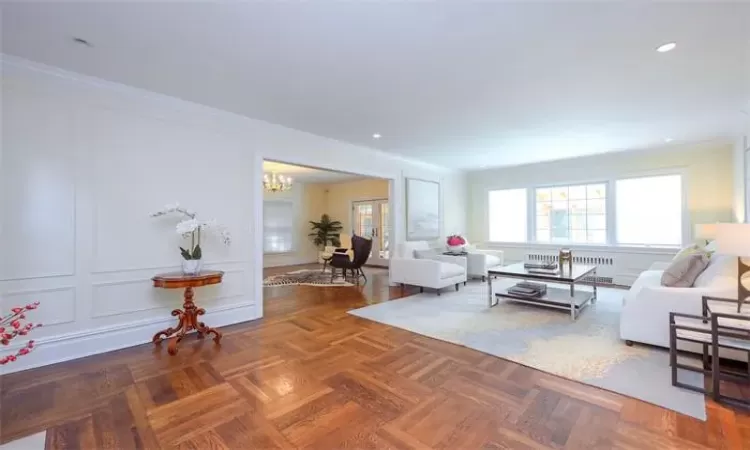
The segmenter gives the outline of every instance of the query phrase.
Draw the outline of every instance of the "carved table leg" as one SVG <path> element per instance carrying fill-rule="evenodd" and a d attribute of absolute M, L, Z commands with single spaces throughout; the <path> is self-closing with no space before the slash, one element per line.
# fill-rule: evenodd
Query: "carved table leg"
<path fill-rule="evenodd" d="M 214 329 L 206 326 L 203 322 L 198 322 L 198 316 L 205 314 L 204 308 L 197 308 L 193 301 L 193 291 L 192 287 L 186 287 L 184 295 L 184 299 L 183 310 L 177 309 L 173 310 L 171 314 L 180 318 L 176 328 L 170 327 L 155 334 L 152 340 L 153 343 L 157 344 L 164 340 L 174 336 L 168 346 L 168 353 L 174 356 L 177 352 L 177 345 L 185 336 L 189 331 L 196 330 L 198 338 L 202 338 L 207 334 L 214 334 L 214 341 L 218 344 L 221 338 L 221 333 Z"/>
<path fill-rule="evenodd" d="M 205 335 L 214 334 L 214 343 L 219 344 L 222 337 L 222 333 L 215 329 L 207 326 L 202 322 L 197 322 L 197 317 L 196 315 L 196 329 L 200 338 L 201 338 Z M 205 309 L 201 308 L 197 310 L 197 315 L 205 315 Z"/>

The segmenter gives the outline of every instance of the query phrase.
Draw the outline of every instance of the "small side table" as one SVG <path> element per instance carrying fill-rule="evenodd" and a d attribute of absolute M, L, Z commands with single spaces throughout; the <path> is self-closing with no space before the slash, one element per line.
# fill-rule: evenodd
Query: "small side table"
<path fill-rule="evenodd" d="M 722 395 L 720 389 L 722 380 L 746 383 L 750 382 L 750 366 L 747 373 L 720 367 L 720 347 L 746 353 L 750 365 L 750 314 L 744 311 L 737 313 L 737 300 L 705 296 L 702 299 L 702 316 L 670 312 L 670 363 L 672 371 L 672 385 L 710 395 L 716 401 L 723 401 L 737 406 L 750 407 L 750 402 Z M 677 341 L 687 341 L 702 345 L 702 369 L 677 362 Z M 703 386 L 694 386 L 677 381 L 677 368 L 700 373 L 711 376 L 711 390 L 707 389 Z"/>
<path fill-rule="evenodd" d="M 214 334 L 214 343 L 219 344 L 222 336 L 221 332 L 207 326 L 202 322 L 198 321 L 198 316 L 205 314 L 205 309 L 197 308 L 193 300 L 193 288 L 221 283 L 224 272 L 220 271 L 208 271 L 193 275 L 186 275 L 180 272 L 160 274 L 152 278 L 155 287 L 168 289 L 185 288 L 183 309 L 176 309 L 171 312 L 172 316 L 178 317 L 179 321 L 175 329 L 171 327 L 154 334 L 152 341 L 155 345 L 171 337 L 176 337 L 168 344 L 168 353 L 174 356 L 177 352 L 177 345 L 187 333 L 193 330 L 197 330 L 197 337 L 201 339 L 208 334 Z"/>

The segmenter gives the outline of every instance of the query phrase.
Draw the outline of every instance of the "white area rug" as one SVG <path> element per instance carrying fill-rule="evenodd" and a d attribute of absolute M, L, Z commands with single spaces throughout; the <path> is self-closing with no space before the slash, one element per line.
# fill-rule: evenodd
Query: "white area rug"
<path fill-rule="evenodd" d="M 445 341 L 461 345 L 550 373 L 643 400 L 706 421 L 705 400 L 704 395 L 672 386 L 667 350 L 637 345 L 628 348 L 619 338 L 619 315 L 624 290 L 599 288 L 599 302 L 587 308 L 574 323 L 567 312 L 504 301 L 492 308 L 487 307 L 487 283 L 473 282 L 458 292 L 447 292 L 438 297 L 433 293 L 420 294 L 402 299 L 369 306 L 348 312 L 354 315 Z M 682 381 L 692 384 L 702 384 L 702 375 L 683 371 L 678 374 Z M 514 282 L 497 280 L 493 284 L 496 290 Z"/>

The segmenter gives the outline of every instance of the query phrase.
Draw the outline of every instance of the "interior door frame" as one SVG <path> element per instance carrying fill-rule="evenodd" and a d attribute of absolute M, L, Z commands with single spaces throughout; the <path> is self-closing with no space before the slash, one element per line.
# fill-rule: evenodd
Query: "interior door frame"
<path fill-rule="evenodd" d="M 352 229 L 348 231 L 354 236 L 355 212 L 355 203 L 381 202 L 387 204 L 389 213 L 388 222 L 389 227 L 392 227 L 391 222 L 393 218 L 393 215 L 391 211 L 391 203 L 389 198 L 378 197 L 380 198 L 367 198 L 352 200 L 350 202 L 350 222 Z M 387 259 L 381 262 L 378 256 L 378 264 L 364 264 L 367 266 L 384 267 L 388 267 L 389 264 Z M 374 235 L 373 239 L 377 238 Z M 379 247 L 378 250 L 382 250 Z M 392 249 L 390 251 L 392 255 Z"/>

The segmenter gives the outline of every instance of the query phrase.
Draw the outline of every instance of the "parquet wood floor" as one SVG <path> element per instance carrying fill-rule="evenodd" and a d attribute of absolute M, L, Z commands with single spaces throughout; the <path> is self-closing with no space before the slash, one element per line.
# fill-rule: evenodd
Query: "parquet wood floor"
<path fill-rule="evenodd" d="M 47 449 L 96 448 L 263 449 L 267 448 L 530 449 L 750 448 L 750 415 L 709 402 L 707 423 L 633 399 L 554 376 L 478 352 L 347 315 L 353 308 L 414 293 L 388 287 L 386 275 L 372 272 L 367 287 L 286 287 L 266 289 L 265 319 L 224 328 L 224 338 L 219 349 L 210 341 L 185 340 L 174 358 L 149 344 L 3 377 L 0 441 L 4 442 L 47 429 Z"/>

